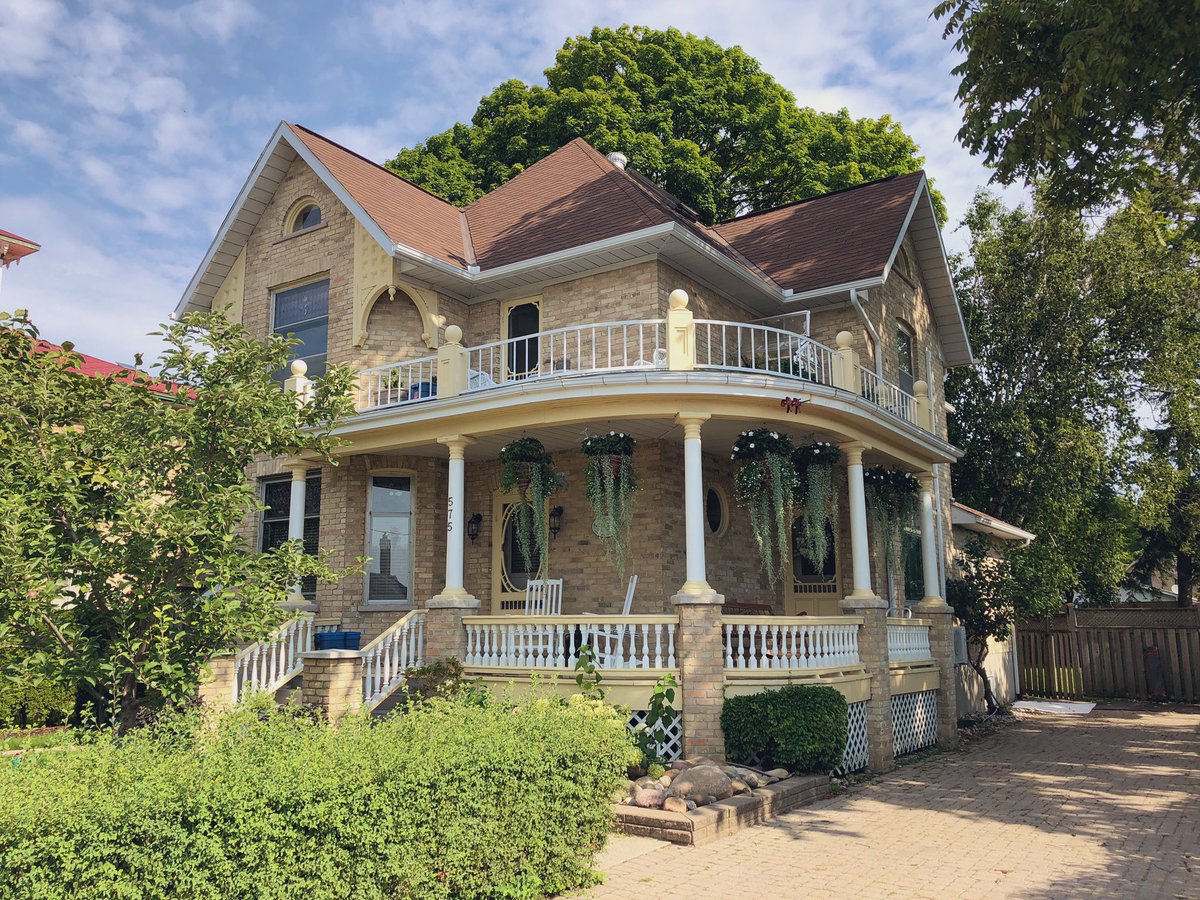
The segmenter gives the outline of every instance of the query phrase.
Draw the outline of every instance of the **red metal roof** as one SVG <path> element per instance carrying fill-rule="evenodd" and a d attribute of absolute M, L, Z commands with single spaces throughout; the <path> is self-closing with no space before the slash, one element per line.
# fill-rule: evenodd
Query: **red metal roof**
<path fill-rule="evenodd" d="M 38 251 L 42 245 L 7 231 L 0 229 L 0 265 L 6 268 L 15 262 Z"/>

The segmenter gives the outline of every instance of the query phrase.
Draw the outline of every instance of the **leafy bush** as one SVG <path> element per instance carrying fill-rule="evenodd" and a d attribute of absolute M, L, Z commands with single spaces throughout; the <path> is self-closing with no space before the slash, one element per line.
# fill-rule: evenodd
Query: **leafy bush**
<path fill-rule="evenodd" d="M 725 699 L 721 719 L 728 757 L 733 761 L 769 766 L 782 766 L 797 772 L 829 772 L 842 762 L 847 740 L 847 703 L 841 693 L 832 687 L 821 685 L 789 685 L 779 689 Z"/>
<path fill-rule="evenodd" d="M 236 709 L 218 718 L 188 712 L 114 741 L 105 739 L 69 751 L 37 754 L 0 774 L 0 881 L 5 895 L 50 898 L 152 897 L 225 898 L 531 897 L 592 884 L 591 859 L 604 842 L 610 816 L 608 800 L 634 755 L 623 722 L 609 706 L 584 700 L 536 700 L 519 707 L 434 699 L 381 721 L 345 719 L 339 729 L 266 706 Z"/>
<path fill-rule="evenodd" d="M 0 676 L 0 730 L 15 728 L 33 728 L 65 724 L 73 710 L 75 697 L 73 691 L 60 685 L 43 680 L 21 679 L 16 681 Z"/>

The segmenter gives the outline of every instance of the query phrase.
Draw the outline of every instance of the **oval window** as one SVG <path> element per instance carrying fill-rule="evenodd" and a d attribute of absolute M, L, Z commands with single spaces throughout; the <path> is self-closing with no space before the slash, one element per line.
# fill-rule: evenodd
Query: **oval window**
<path fill-rule="evenodd" d="M 725 499 L 721 492 L 714 488 L 709 488 L 706 495 L 705 506 L 706 521 L 711 533 L 718 536 L 722 535 L 726 529 L 727 519 L 727 512 Z"/>
<path fill-rule="evenodd" d="M 294 233 L 320 224 L 322 220 L 320 207 L 314 204 L 309 204 L 301 209 L 297 214 L 293 222 L 292 232 Z"/>

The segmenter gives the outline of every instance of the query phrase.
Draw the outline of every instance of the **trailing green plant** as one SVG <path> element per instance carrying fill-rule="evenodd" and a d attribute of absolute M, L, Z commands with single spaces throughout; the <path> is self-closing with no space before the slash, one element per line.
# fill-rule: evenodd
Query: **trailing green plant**
<path fill-rule="evenodd" d="M 868 512 L 875 529 L 885 564 L 890 570 L 893 558 L 905 526 L 916 520 L 919 484 L 915 477 L 904 471 L 875 465 L 864 471 L 864 481 Z"/>
<path fill-rule="evenodd" d="M 634 742 L 643 755 L 645 765 L 649 774 L 656 766 L 660 767 L 667 761 L 661 754 L 661 738 L 677 721 L 680 712 L 673 707 L 678 682 L 673 674 L 665 673 L 656 680 L 647 708 L 645 718 L 632 732 Z"/>
<path fill-rule="evenodd" d="M 737 502 L 748 510 L 755 541 L 763 567 L 772 585 L 777 584 L 782 577 L 785 564 L 791 545 L 791 531 L 795 516 L 797 478 L 792 459 L 795 449 L 789 437 L 766 428 L 741 433 L 734 445 L 731 459 L 740 463 L 735 479 L 735 491 Z"/>
<path fill-rule="evenodd" d="M 836 533 L 839 505 L 839 479 L 836 464 L 841 459 L 841 450 L 829 442 L 815 442 L 796 449 L 793 455 L 793 462 L 797 477 L 797 490 L 801 515 L 801 534 L 804 552 L 818 572 L 822 570 L 831 549 L 829 539 L 830 533 Z"/>
<path fill-rule="evenodd" d="M 609 799 L 636 760 L 622 711 L 578 698 L 478 705 L 439 698 L 384 718 L 346 717 L 335 730 L 324 722 L 261 705 L 235 709 L 221 717 L 198 712 L 169 717 L 118 740 L 100 738 L 65 752 L 28 754 L 21 764 L 0 769 L 0 882 L 5 896 L 54 900 L 126 897 L 216 898 L 452 898 L 533 897 L 565 893 L 597 882 L 591 859 L 604 842 L 611 818 Z"/>
<path fill-rule="evenodd" d="M 436 698 L 461 700 L 482 705 L 489 701 L 490 694 L 481 679 L 464 679 L 462 662 L 454 657 L 445 657 L 418 667 L 406 668 L 403 692 L 407 703 L 422 703 Z"/>
<path fill-rule="evenodd" d="M 518 493 L 514 513 L 517 544 L 528 571 L 536 571 L 535 561 L 541 562 L 546 559 L 547 545 L 546 501 L 560 489 L 564 480 L 562 475 L 554 469 L 552 456 L 536 438 L 522 437 L 503 447 L 500 452 L 501 476 L 500 483 L 502 491 Z"/>
<path fill-rule="evenodd" d="M 585 473 L 586 492 L 595 514 L 593 529 L 605 546 L 606 553 L 616 564 L 620 580 L 624 579 L 626 558 L 628 554 L 634 503 L 637 485 L 633 462 L 633 453 L 637 442 L 631 436 L 611 430 L 607 435 L 585 437 L 580 447 L 589 458 Z"/>
<path fill-rule="evenodd" d="M 727 698 L 721 714 L 721 726 L 725 736 L 726 754 L 731 761 L 761 766 L 782 766 L 798 773 L 827 773 L 842 763 L 847 740 L 847 703 L 843 695 L 833 687 L 822 685 L 789 685 L 779 689 Z"/>
<path fill-rule="evenodd" d="M 581 695 L 584 699 L 602 701 L 607 691 L 600 685 L 603 679 L 596 665 L 595 654 L 589 645 L 583 644 L 578 648 L 576 661 L 574 667 L 576 673 L 575 679 Z"/>

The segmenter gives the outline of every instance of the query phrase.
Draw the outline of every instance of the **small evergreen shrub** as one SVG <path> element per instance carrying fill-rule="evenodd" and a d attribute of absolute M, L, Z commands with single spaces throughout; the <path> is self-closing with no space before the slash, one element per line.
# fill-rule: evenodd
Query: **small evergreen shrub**
<path fill-rule="evenodd" d="M 821 685 L 789 685 L 784 688 L 725 699 L 720 723 L 725 735 L 727 757 L 732 761 L 768 767 L 781 766 L 801 773 L 826 773 L 837 767 L 842 761 L 847 740 L 847 703 L 841 693 L 832 687 Z"/>
<path fill-rule="evenodd" d="M 75 696 L 69 688 L 43 680 L 22 679 L 13 680 L 0 675 L 0 730 L 54 726 L 65 724 L 73 711 Z"/>
<path fill-rule="evenodd" d="M 0 882 L 5 896 L 46 898 L 301 898 L 412 898 L 538 897 L 595 883 L 590 861 L 605 839 L 610 817 L 608 802 L 635 756 L 621 716 L 599 701 L 538 699 L 520 706 L 434 698 L 380 721 L 350 718 L 335 731 L 322 721 L 263 706 L 239 708 L 217 718 L 193 711 L 131 733 L 117 742 L 105 739 L 62 752 L 31 754 L 19 766 L 0 768 Z"/>

